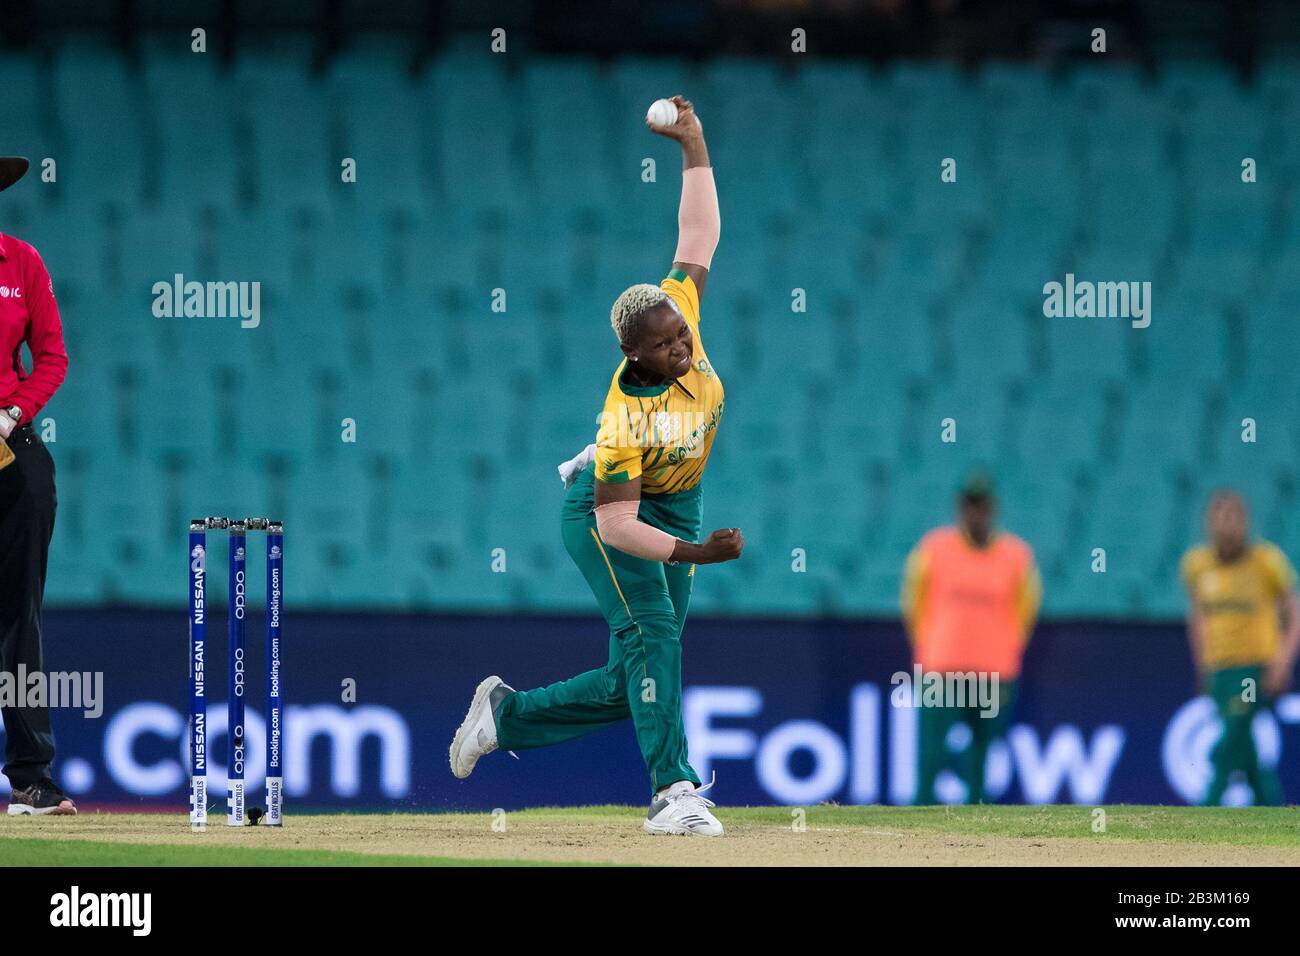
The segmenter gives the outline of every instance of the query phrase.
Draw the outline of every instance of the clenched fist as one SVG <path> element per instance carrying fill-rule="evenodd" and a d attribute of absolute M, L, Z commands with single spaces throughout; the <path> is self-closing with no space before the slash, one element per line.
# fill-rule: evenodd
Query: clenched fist
<path fill-rule="evenodd" d="M 739 558 L 743 550 L 744 544 L 744 538 L 739 528 L 716 529 L 701 546 L 705 555 L 695 563 L 705 564 L 725 562 Z"/>

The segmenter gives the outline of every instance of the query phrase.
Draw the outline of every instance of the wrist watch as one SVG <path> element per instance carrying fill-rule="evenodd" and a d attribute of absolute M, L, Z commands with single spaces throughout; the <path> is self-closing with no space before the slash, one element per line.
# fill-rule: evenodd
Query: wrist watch
<path fill-rule="evenodd" d="M 22 411 L 20 407 L 13 405 L 5 409 L 6 414 L 17 424 L 21 422 L 22 418 Z"/>

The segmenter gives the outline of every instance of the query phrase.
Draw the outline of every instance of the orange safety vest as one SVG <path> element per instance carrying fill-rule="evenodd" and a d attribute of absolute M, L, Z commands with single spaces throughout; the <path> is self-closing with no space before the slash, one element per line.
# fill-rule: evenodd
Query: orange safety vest
<path fill-rule="evenodd" d="M 996 671 L 1007 680 L 1019 675 L 1028 631 L 1037 610 L 1040 588 L 1031 548 L 1017 536 L 1000 531 L 986 548 L 976 548 L 958 527 L 934 529 L 924 537 L 908 561 L 908 583 L 905 594 L 905 610 L 913 628 L 915 662 L 930 672 Z"/>

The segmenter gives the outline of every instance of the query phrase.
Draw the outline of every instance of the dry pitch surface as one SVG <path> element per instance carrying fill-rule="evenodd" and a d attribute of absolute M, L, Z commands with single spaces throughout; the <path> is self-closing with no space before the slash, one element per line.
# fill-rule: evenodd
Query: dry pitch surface
<path fill-rule="evenodd" d="M 640 830 L 642 810 L 623 806 L 512 811 L 498 819 L 486 813 L 317 815 L 287 816 L 284 829 L 250 828 L 230 831 L 217 816 L 206 833 L 191 833 L 182 814 L 84 814 L 76 818 L 0 818 L 0 860 L 88 865 L 325 865 L 499 863 L 521 862 L 656 865 L 1216 865 L 1300 865 L 1300 808 L 1217 809 L 1119 806 L 1106 808 L 1105 832 L 1094 832 L 1094 808 L 1077 806 L 930 808 L 810 806 L 801 829 L 791 808 L 718 808 L 728 834 L 720 839 L 651 837 Z"/>

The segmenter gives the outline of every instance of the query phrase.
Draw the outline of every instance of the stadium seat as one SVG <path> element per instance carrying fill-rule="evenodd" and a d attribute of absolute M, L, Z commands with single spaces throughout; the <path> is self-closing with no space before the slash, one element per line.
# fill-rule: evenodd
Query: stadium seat
<path fill-rule="evenodd" d="M 1267 533 L 1295 557 L 1300 541 L 1295 508 L 1300 400 L 1287 342 L 1300 304 L 1300 246 L 1275 220 L 1300 151 L 1288 134 L 1300 104 L 1293 61 L 1266 60 L 1249 86 L 1219 68 L 1172 62 L 1150 79 L 1130 65 L 1073 67 L 1057 77 L 1011 62 L 960 69 L 899 61 L 882 70 L 821 59 L 782 72 L 769 63 L 722 56 L 707 62 L 530 57 L 522 68 L 456 44 L 412 72 L 407 58 L 364 44 L 314 69 L 311 48 L 240 52 L 228 66 L 148 42 L 135 66 L 89 43 L 58 48 L 51 72 L 29 55 L 0 56 L 3 128 L 34 157 L 59 155 L 58 183 L 5 196 L 7 229 L 35 243 L 47 260 L 64 313 L 73 371 L 42 417 L 53 424 L 62 498 L 48 593 L 52 603 L 175 601 L 175 543 L 190 512 L 284 510 L 297 601 L 332 606 L 588 611 L 590 597 L 559 543 L 556 464 L 594 438 L 595 416 L 620 356 L 607 324 L 610 304 L 626 286 L 664 276 L 675 245 L 679 161 L 671 143 L 644 136 L 644 108 L 666 90 L 695 90 L 718 176 L 724 231 L 704 301 L 702 335 L 728 390 L 727 411 L 706 482 L 707 522 L 741 524 L 750 541 L 744 562 L 698 575 L 694 607 L 719 612 L 896 614 L 901 561 L 926 529 L 949 521 L 957 476 L 976 461 L 994 469 L 1007 524 L 1036 546 L 1055 614 L 1180 614 L 1177 556 L 1198 534 L 1203 497 L 1219 482 L 1248 490 Z M 1152 281 L 1153 324 L 1043 315 L 1043 285 L 1070 272 L 1080 281 Z M 262 320 L 156 318 L 151 288 L 178 273 L 199 281 L 260 281 Z M 162 488 L 158 511 L 111 494 L 122 486 Z M 1108 546 L 1107 577 L 1088 570 L 1092 546 Z M 1243 157 L 1260 161 L 1259 183 L 1241 182 Z M 958 181 L 941 183 L 939 160 L 957 158 Z M 1261 440 L 1243 444 L 1241 419 L 1256 419 Z M 940 442 L 940 421 L 957 420 L 957 444 Z M 590 120 L 580 141 L 565 120 L 576 111 Z M 342 158 L 357 159 L 357 182 L 341 182 Z M 807 571 L 791 571 L 791 549 L 806 548 Z M 505 548 L 509 571 L 493 572 L 492 549 Z"/>

